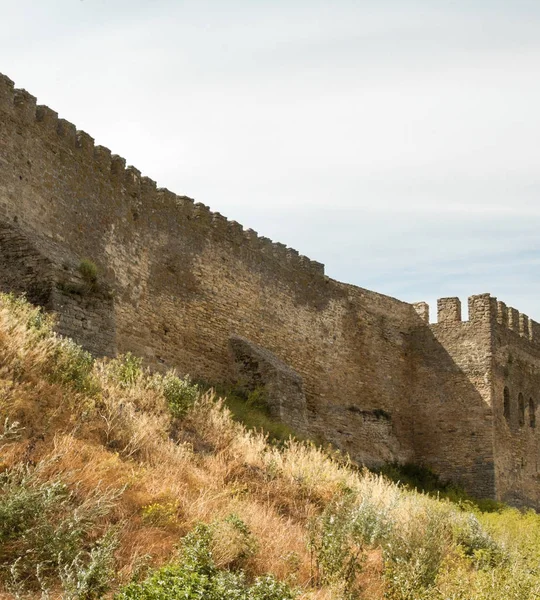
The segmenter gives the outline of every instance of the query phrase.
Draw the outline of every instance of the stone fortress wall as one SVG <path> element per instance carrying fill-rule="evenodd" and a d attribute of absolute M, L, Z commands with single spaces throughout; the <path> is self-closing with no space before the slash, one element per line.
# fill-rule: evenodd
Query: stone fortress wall
<path fill-rule="evenodd" d="M 494 436 L 494 447 L 498 494 L 512 504 L 540 504 L 539 492 L 540 466 L 540 443 L 538 427 L 540 427 L 538 408 L 540 401 L 540 324 L 513 308 L 508 307 L 502 302 L 493 303 L 492 313 L 493 329 L 493 386 L 496 402 Z"/>
<path fill-rule="evenodd" d="M 433 466 L 441 475 L 462 481 L 475 494 L 537 499 L 536 454 L 516 470 L 519 458 L 508 458 L 509 446 L 527 438 L 518 454 L 533 452 L 534 427 L 510 427 L 502 414 L 501 386 L 533 398 L 540 360 L 534 353 L 537 325 L 527 319 L 529 339 L 498 323 L 489 295 L 470 298 L 469 321 L 461 322 L 456 299 L 440 300 L 438 324 L 430 325 L 425 304 L 413 305 L 328 278 L 323 266 L 224 217 L 205 206 L 161 188 L 71 124 L 0 75 L 0 287 L 24 293 L 59 316 L 58 329 L 100 356 L 129 351 L 140 354 L 151 368 L 175 367 L 179 371 L 210 382 L 259 381 L 275 392 L 272 401 L 279 415 L 303 432 L 321 436 L 370 466 L 392 461 L 414 461 Z M 83 258 L 99 265 L 99 286 L 86 286 L 77 268 Z M 294 390 L 288 404 L 285 390 Z"/>

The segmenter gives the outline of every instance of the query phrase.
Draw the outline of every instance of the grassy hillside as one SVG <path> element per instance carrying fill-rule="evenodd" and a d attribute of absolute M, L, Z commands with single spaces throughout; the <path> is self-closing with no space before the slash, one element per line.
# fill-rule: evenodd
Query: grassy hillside
<path fill-rule="evenodd" d="M 118 600 L 205 599 L 261 600 L 359 598 L 484 600 L 540 598 L 540 518 L 534 513 L 501 507 L 485 513 L 472 503 L 441 500 L 401 487 L 382 476 L 352 469 L 344 458 L 303 442 L 272 444 L 234 419 L 221 400 L 172 374 L 152 375 L 143 371 L 138 360 L 130 355 L 115 360 L 95 361 L 76 345 L 53 335 L 50 318 L 21 300 L 0 295 L 0 598 L 114 598 Z"/>

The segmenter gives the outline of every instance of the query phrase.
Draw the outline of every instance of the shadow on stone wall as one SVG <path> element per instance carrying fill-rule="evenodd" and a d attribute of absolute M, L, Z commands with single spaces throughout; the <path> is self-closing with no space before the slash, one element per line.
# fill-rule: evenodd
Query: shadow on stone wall
<path fill-rule="evenodd" d="M 93 282 L 87 281 L 79 271 L 80 260 L 57 248 L 50 242 L 50 251 L 47 256 L 42 249 L 38 249 L 16 226 L 0 222 L 0 290 L 7 293 L 24 294 L 30 302 L 56 314 L 57 322 L 56 329 L 59 334 L 72 338 L 84 348 L 97 356 L 115 355 L 114 298 L 107 284 L 98 278 Z"/>
<path fill-rule="evenodd" d="M 494 466 L 492 389 L 490 324 L 486 322 L 457 322 L 451 324 L 420 326 L 409 334 L 409 382 L 411 389 L 409 412 L 411 426 L 410 437 L 414 452 L 415 462 L 430 467 L 444 479 L 463 485 L 468 492 L 479 497 L 496 498 L 495 470 Z"/>
<path fill-rule="evenodd" d="M 302 377 L 295 371 L 269 351 L 240 336 L 230 336 L 229 344 L 237 377 L 237 382 L 248 391 L 252 391 L 263 388 L 271 416 L 291 426 L 299 433 L 307 433 L 307 408 Z"/>

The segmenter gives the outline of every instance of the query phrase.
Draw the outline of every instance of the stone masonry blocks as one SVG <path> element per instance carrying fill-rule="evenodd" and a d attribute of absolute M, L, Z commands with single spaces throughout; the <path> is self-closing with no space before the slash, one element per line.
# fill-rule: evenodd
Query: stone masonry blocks
<path fill-rule="evenodd" d="M 461 322 L 461 303 L 458 297 L 451 297 L 447 298 L 440 298 L 437 302 L 437 313 L 438 323 L 451 322 L 449 323 Z"/>

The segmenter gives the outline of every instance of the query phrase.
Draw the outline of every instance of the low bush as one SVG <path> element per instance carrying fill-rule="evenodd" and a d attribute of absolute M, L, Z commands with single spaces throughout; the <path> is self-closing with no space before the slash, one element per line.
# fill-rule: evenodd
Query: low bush
<path fill-rule="evenodd" d="M 393 600 L 414 600 L 418 598 L 429 598 L 434 586 L 442 563 L 452 547 L 452 540 L 449 514 L 444 510 L 439 510 L 435 503 L 417 507 L 411 505 L 411 519 L 394 525 L 390 536 L 384 540 L 383 549 L 383 557 L 385 564 L 385 577 L 388 587 L 387 596 Z"/>
<path fill-rule="evenodd" d="M 93 373 L 94 364 L 94 360 L 91 354 L 83 349 L 68 338 L 60 338 L 58 342 L 55 346 L 51 362 L 50 373 L 50 377 L 52 381 L 68 385 L 76 391 L 85 393 L 88 395 L 94 395 L 99 389 L 99 385 Z"/>
<path fill-rule="evenodd" d="M 217 566 L 215 560 L 215 536 L 224 525 L 232 527 L 244 540 L 242 555 L 245 559 L 253 551 L 251 534 L 243 522 L 234 515 L 224 520 L 209 524 L 199 524 L 183 539 L 179 561 L 153 572 L 142 582 L 134 582 L 126 586 L 115 596 L 115 600 L 284 600 L 293 600 L 297 595 L 286 583 L 280 582 L 270 575 L 255 578 L 250 584 L 242 570 L 226 570 Z M 231 542 L 235 547 L 237 542 Z"/>
<path fill-rule="evenodd" d="M 159 388 L 164 396 L 172 416 L 176 418 L 180 418 L 184 416 L 189 409 L 194 405 L 200 394 L 199 387 L 188 378 L 180 379 L 172 370 L 163 376 L 156 376 L 156 380 Z"/>
<path fill-rule="evenodd" d="M 350 492 L 346 492 L 324 509 L 322 513 L 311 521 L 309 529 L 309 545 L 313 558 L 312 563 L 315 569 L 313 577 L 317 585 L 329 586 L 340 594 L 341 598 L 356 598 L 358 593 L 357 575 L 361 571 L 365 556 L 364 552 L 365 548 L 356 518 L 355 495 Z"/>
<path fill-rule="evenodd" d="M 144 379 L 144 372 L 142 366 L 142 359 L 129 352 L 106 362 L 104 372 L 106 377 L 113 383 L 124 389 L 137 386 Z"/>
<path fill-rule="evenodd" d="M 95 263 L 89 259 L 82 259 L 78 266 L 78 270 L 81 276 L 85 282 L 92 286 L 96 284 L 98 279 L 98 269 Z"/>
<path fill-rule="evenodd" d="M 49 582 L 63 578 L 74 590 L 71 597 L 90 599 L 99 596 L 110 585 L 113 560 L 114 535 L 110 533 L 95 541 L 95 526 L 110 510 L 115 496 L 107 492 L 82 501 L 59 479 L 42 481 L 42 473 L 49 465 L 40 464 L 37 468 L 19 467 L 5 470 L 0 476 L 0 572 L 11 588 L 20 592 L 46 588 Z"/>
<path fill-rule="evenodd" d="M 116 531 L 110 530 L 91 547 L 89 551 L 80 551 L 71 562 L 62 564 L 59 575 L 63 591 L 63 600 L 98 600 L 109 590 L 115 578 L 114 566 L 115 562 L 114 553 L 118 545 Z"/>

